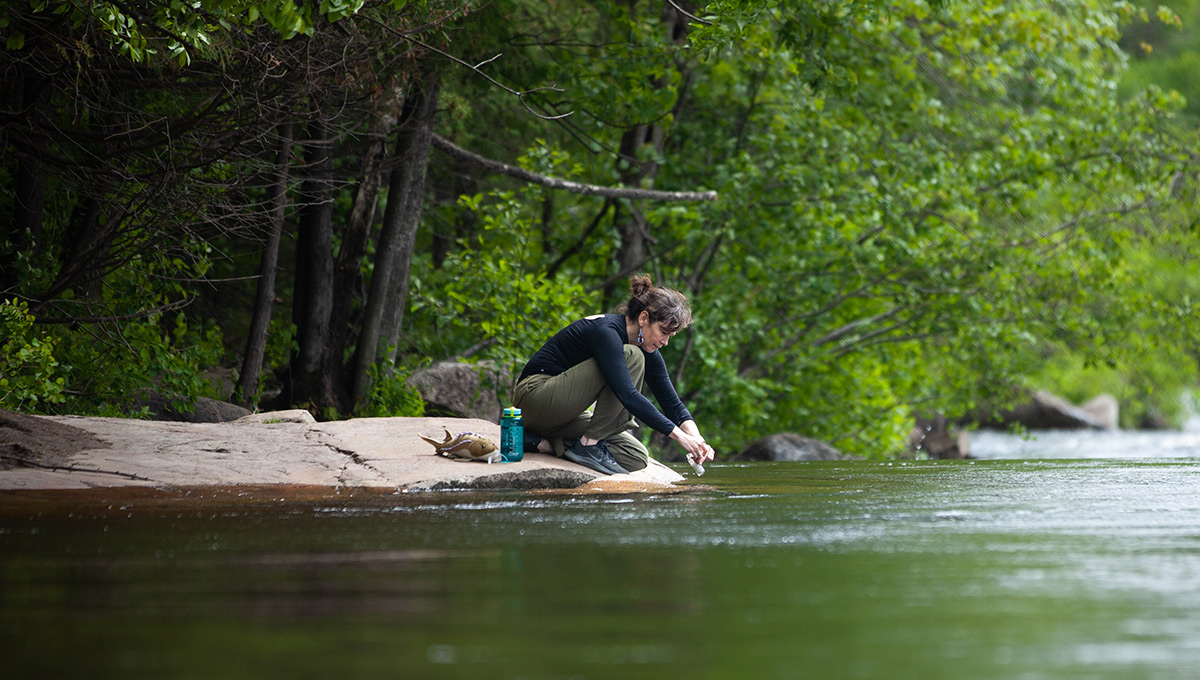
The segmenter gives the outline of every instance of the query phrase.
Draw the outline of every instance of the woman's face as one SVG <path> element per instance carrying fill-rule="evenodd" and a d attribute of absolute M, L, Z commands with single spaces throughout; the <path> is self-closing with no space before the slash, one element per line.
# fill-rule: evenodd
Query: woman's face
<path fill-rule="evenodd" d="M 666 332 L 663 328 L 663 324 L 660 322 L 648 323 L 642 325 L 642 330 L 643 342 L 641 346 L 646 352 L 651 353 L 669 344 L 670 338 L 678 331 Z"/>

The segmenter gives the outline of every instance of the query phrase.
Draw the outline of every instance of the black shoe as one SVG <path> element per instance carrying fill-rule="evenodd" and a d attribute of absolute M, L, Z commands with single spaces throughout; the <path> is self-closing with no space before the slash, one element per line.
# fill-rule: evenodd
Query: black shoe
<path fill-rule="evenodd" d="M 602 458 L 604 465 L 608 467 L 615 474 L 630 474 L 630 472 L 617 462 L 604 441 L 600 441 L 596 444 L 602 452 Z"/>
<path fill-rule="evenodd" d="M 583 445 L 579 440 L 563 452 L 567 459 L 604 474 L 628 474 L 628 471 L 619 465 L 608 450 L 605 442 L 601 441 L 594 445 Z"/>

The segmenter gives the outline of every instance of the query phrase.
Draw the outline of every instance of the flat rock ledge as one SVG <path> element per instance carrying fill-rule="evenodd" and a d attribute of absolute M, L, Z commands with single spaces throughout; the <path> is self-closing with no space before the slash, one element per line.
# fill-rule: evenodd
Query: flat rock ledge
<path fill-rule="evenodd" d="M 418 437 L 420 433 L 441 440 L 446 433 L 473 432 L 499 442 L 500 426 L 487 420 L 448 418 L 366 418 L 318 423 L 304 410 L 254 414 L 228 423 L 187 423 L 70 416 L 33 416 L 0 410 L 0 491 L 150 487 L 159 489 L 244 486 L 325 487 L 338 491 L 360 489 L 407 491 L 476 490 L 570 490 L 577 493 L 670 493 L 682 490 L 683 476 L 659 462 L 629 475 L 604 476 L 582 466 L 544 454 L 526 454 L 522 462 L 496 464 L 452 460 L 434 455 L 432 446 Z"/>

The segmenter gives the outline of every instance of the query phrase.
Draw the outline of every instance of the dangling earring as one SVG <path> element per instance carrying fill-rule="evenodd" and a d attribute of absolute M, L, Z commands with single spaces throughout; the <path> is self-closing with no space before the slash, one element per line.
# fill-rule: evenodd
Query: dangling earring
<path fill-rule="evenodd" d="M 639 327 L 639 330 L 637 338 L 637 343 L 638 345 L 642 345 L 644 341 L 644 340 L 641 327 Z"/>

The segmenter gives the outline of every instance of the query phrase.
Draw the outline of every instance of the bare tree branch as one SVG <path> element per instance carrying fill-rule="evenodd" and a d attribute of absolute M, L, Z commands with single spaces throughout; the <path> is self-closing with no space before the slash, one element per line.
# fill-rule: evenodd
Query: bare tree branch
<path fill-rule="evenodd" d="M 584 195 L 592 195 L 610 198 L 643 199 L 662 201 L 715 201 L 718 197 L 717 191 L 681 192 L 619 187 L 609 187 L 575 182 L 543 175 L 487 158 L 466 150 L 439 136 L 433 135 L 433 146 L 447 155 L 460 161 L 475 164 L 490 172 L 501 174 L 538 185 Z"/>
<path fill-rule="evenodd" d="M 171 311 L 181 308 L 190 304 L 191 300 L 187 298 L 133 313 L 117 315 L 91 316 L 47 317 L 38 317 L 36 322 L 44 324 L 100 323 L 124 321 L 146 318 L 153 315 Z"/>
<path fill-rule="evenodd" d="M 670 5 L 683 16 L 690 20 L 700 24 L 709 26 L 713 25 L 713 22 L 702 19 L 686 11 L 674 0 L 666 0 Z"/>
<path fill-rule="evenodd" d="M 868 317 L 860 318 L 845 324 L 812 343 L 812 347 L 818 347 L 840 339 L 861 327 L 871 325 L 883 320 L 890 318 L 898 314 L 905 307 L 897 306 L 885 312 Z"/>

